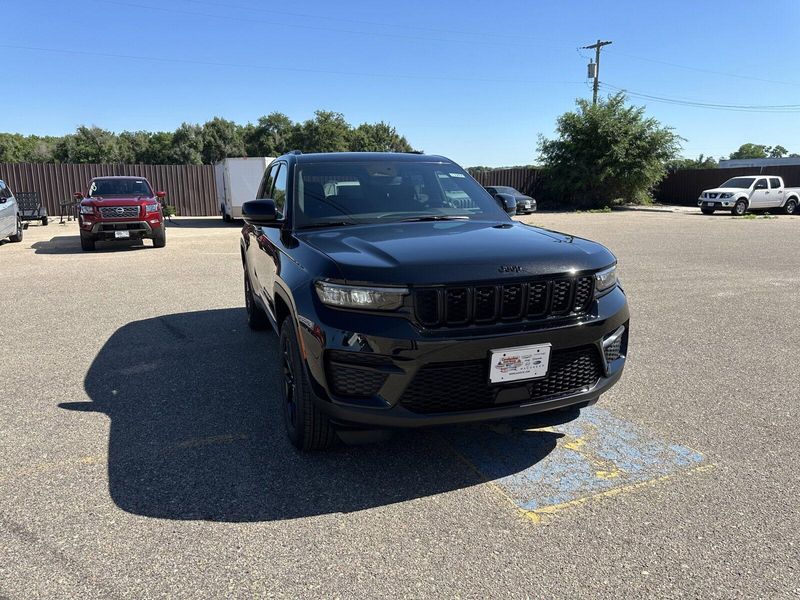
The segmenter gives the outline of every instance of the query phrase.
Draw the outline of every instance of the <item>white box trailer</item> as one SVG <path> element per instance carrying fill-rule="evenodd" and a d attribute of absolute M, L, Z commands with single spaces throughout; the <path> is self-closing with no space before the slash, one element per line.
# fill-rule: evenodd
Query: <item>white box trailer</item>
<path fill-rule="evenodd" d="M 215 164 L 215 179 L 217 191 L 217 202 L 221 215 L 226 222 L 236 219 L 240 219 L 242 215 L 242 204 L 246 201 L 256 199 L 257 192 L 266 168 L 273 159 L 272 157 L 248 157 L 244 158 L 227 158 Z"/>

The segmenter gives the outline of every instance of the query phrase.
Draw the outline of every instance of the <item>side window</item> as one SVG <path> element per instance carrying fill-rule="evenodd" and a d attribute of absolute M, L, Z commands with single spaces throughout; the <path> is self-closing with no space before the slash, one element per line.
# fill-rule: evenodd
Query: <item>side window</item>
<path fill-rule="evenodd" d="M 0 180 L 0 198 L 6 198 L 8 197 L 7 188 L 4 182 Z"/>
<path fill-rule="evenodd" d="M 257 194 L 257 199 L 270 198 L 271 193 L 275 177 L 279 164 L 277 163 L 268 168 L 265 172 Z"/>
<path fill-rule="evenodd" d="M 278 218 L 283 218 L 285 215 L 286 191 L 287 185 L 287 176 L 288 170 L 286 164 L 281 164 L 275 180 L 272 196 L 275 202 L 278 215 Z"/>
<path fill-rule="evenodd" d="M 762 190 L 767 189 L 767 180 L 765 179 L 758 179 L 756 183 L 754 189 L 757 190 Z"/>
<path fill-rule="evenodd" d="M 780 179 L 778 178 L 770 178 L 770 187 L 773 189 L 779 188 L 781 185 Z"/>

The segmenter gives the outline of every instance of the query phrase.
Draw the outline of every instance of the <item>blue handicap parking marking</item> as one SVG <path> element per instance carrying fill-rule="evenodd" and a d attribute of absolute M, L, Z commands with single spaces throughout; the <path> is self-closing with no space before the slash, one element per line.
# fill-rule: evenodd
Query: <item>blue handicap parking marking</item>
<path fill-rule="evenodd" d="M 444 437 L 457 454 L 504 493 L 519 509 L 531 516 L 554 512 L 563 507 L 581 503 L 591 498 L 614 495 L 619 491 L 663 480 L 679 472 L 700 467 L 704 461 L 703 454 L 683 445 L 661 441 L 634 424 L 616 417 L 605 409 L 590 407 L 578 413 L 564 413 L 563 422 L 558 421 L 559 416 L 535 417 L 499 423 L 447 428 L 443 431 Z"/>

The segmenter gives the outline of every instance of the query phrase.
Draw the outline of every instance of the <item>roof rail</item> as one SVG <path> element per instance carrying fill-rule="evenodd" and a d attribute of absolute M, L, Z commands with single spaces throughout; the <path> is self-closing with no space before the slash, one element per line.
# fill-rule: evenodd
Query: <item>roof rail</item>
<path fill-rule="evenodd" d="M 302 155 L 302 153 L 300 150 L 296 149 L 289 151 L 289 154 L 296 155 Z"/>

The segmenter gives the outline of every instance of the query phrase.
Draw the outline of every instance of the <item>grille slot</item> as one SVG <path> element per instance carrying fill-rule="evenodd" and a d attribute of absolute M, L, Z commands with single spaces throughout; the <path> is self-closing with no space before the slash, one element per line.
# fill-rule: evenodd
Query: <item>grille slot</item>
<path fill-rule="evenodd" d="M 445 318 L 446 322 L 456 324 L 467 323 L 469 315 L 469 295 L 468 288 L 453 288 L 445 290 Z"/>
<path fill-rule="evenodd" d="M 473 323 L 486 324 L 501 321 L 512 321 L 584 313 L 590 306 L 594 296 L 593 275 L 585 276 L 493 285 L 466 286 L 416 289 L 414 293 L 416 320 L 425 327 L 455 326 Z"/>
<path fill-rule="evenodd" d="M 492 386 L 488 384 L 489 359 L 451 363 L 434 363 L 422 367 L 402 395 L 399 403 L 412 412 L 426 414 L 486 409 L 496 406 L 495 399 L 499 389 L 514 387 L 525 387 L 529 397 L 521 403 L 541 400 L 595 386 L 602 374 L 602 367 L 598 350 L 592 345 L 569 350 L 554 351 L 551 356 L 548 375 L 542 379 L 501 386 Z"/>
<path fill-rule="evenodd" d="M 329 384 L 333 392 L 338 396 L 354 398 L 368 398 L 378 393 L 387 377 L 386 373 L 376 369 L 392 365 L 392 361 L 388 357 L 355 352 L 331 351 L 327 356 L 326 370 Z"/>
<path fill-rule="evenodd" d="M 104 206 L 99 208 L 100 213 L 103 218 L 137 218 L 140 214 L 140 206 L 110 206 L 106 207 Z"/>

